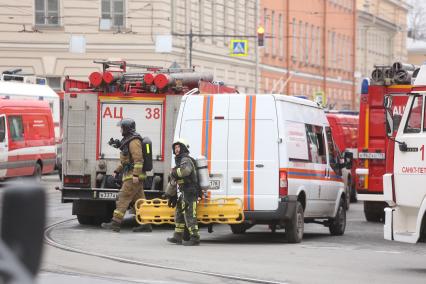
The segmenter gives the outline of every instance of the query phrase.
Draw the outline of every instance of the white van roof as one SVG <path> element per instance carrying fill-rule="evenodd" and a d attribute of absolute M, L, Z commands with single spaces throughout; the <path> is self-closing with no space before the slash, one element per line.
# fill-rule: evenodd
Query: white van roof
<path fill-rule="evenodd" d="M 229 96 L 244 95 L 242 96 L 249 95 L 259 95 L 272 96 L 276 99 L 274 100 L 289 102 L 297 104 L 304 105 L 320 109 L 323 109 L 318 104 L 312 101 L 305 99 L 286 95 L 278 94 L 247 94 L 239 93 L 237 94 L 215 94 L 212 96 L 218 96 L 222 95 Z M 184 96 L 184 101 L 186 98 L 186 96 Z"/>
<path fill-rule="evenodd" d="M 56 92 L 52 90 L 49 86 L 45 85 L 34 84 L 26 83 L 14 82 L 0 81 L 0 96 L 27 96 L 42 97 L 46 97 L 59 98 Z"/>
<path fill-rule="evenodd" d="M 318 104 L 314 102 L 307 99 L 300 98 L 286 95 L 275 94 L 273 95 L 276 99 L 276 100 L 289 102 L 297 104 L 300 104 L 316 108 L 321 108 Z"/>

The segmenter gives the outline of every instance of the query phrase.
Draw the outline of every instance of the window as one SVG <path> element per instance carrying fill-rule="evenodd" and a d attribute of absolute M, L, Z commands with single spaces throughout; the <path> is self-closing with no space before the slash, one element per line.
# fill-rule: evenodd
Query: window
<path fill-rule="evenodd" d="M 1 117 L 0 118 L 0 142 L 4 142 L 5 140 L 6 133 L 5 124 L 5 117 L 3 116 Z"/>
<path fill-rule="evenodd" d="M 283 18 L 282 14 L 279 14 L 278 22 L 279 20 L 278 27 L 278 31 L 279 37 L 278 35 L 279 45 L 279 56 L 282 58 L 284 56 L 284 52 L 283 33 Z"/>
<path fill-rule="evenodd" d="M 307 125 L 306 124 L 306 129 L 308 141 L 308 145 L 309 151 L 310 161 L 314 163 L 325 164 L 326 164 L 326 158 L 325 143 L 323 134 L 323 129 L 321 126 Z"/>
<path fill-rule="evenodd" d="M 271 42 L 271 54 L 275 55 L 276 54 L 276 50 L 275 43 L 276 42 L 275 37 L 275 11 L 272 11 L 271 14 L 271 37 L 272 35 Z"/>
<path fill-rule="evenodd" d="M 204 32 L 204 25 L 203 27 L 204 19 L 204 2 L 203 0 L 199 0 L 199 11 L 198 15 L 199 19 L 199 32 L 202 33 Z M 204 39 L 205 38 L 201 38 L 202 42 Z"/>
<path fill-rule="evenodd" d="M 263 15 L 263 21 L 264 19 L 263 27 L 265 31 L 267 30 L 268 18 L 267 12 L 268 12 L 266 8 L 264 8 Z M 266 50 L 267 43 L 266 36 L 264 39 L 264 48 L 266 54 L 267 52 L 267 48 Z"/>
<path fill-rule="evenodd" d="M 340 156 L 339 151 L 334 142 L 333 139 L 330 127 L 326 127 L 326 132 L 328 148 L 328 152 L 329 162 L 331 167 L 334 171 L 337 174 L 341 176 L 342 174 L 340 166 Z"/>
<path fill-rule="evenodd" d="M 303 28 L 304 26 L 302 22 L 303 21 L 299 21 L 299 52 L 299 61 L 302 62 L 304 61 L 304 56 L 303 49 L 304 51 L 303 39 L 304 35 L 303 32 Z"/>
<path fill-rule="evenodd" d="M 309 24 L 307 23 L 305 23 L 305 36 L 304 40 L 305 46 L 305 53 L 304 60 L 305 64 L 308 64 L 309 60 Z"/>
<path fill-rule="evenodd" d="M 119 27 L 123 27 L 124 25 L 124 0 L 102 0 L 102 19 L 110 19 L 111 21 L 111 26 L 116 28 Z"/>
<path fill-rule="evenodd" d="M 10 132 L 11 137 L 12 141 L 20 141 L 24 139 L 24 130 L 21 116 L 10 116 L 8 119 L 9 126 Z"/>
<path fill-rule="evenodd" d="M 297 29 L 296 19 L 294 18 L 293 17 L 292 24 L 292 58 L 294 62 L 297 57 L 297 43 L 296 38 L 297 40 L 296 27 Z"/>
<path fill-rule="evenodd" d="M 59 0 L 35 0 L 35 24 L 38 25 L 59 25 Z"/>
<path fill-rule="evenodd" d="M 421 128 L 422 106 L 423 108 L 423 96 L 416 96 L 413 101 L 404 131 L 404 133 L 419 133 Z"/>

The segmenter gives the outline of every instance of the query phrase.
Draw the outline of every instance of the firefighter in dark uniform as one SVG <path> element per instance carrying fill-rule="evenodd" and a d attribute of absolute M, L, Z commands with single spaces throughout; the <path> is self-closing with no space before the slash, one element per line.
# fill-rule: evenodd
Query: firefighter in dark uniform
<path fill-rule="evenodd" d="M 123 137 L 120 144 L 120 163 L 114 172 L 116 176 L 120 173 L 122 173 L 122 186 L 118 194 L 118 197 L 116 201 L 116 208 L 113 213 L 113 217 L 110 223 L 102 223 L 102 227 L 106 229 L 110 229 L 119 233 L 123 218 L 130 204 L 134 204 L 138 199 L 145 198 L 143 187 L 143 182 L 146 176 L 143 170 L 142 138 L 136 131 L 135 121 L 132 119 L 123 119 L 119 124 L 121 128 L 121 132 Z M 152 228 L 150 224 L 144 224 L 132 229 L 136 232 L 151 232 Z"/>
<path fill-rule="evenodd" d="M 195 165 L 193 161 L 189 156 L 189 147 L 183 139 L 178 139 L 173 144 L 173 151 L 175 155 L 175 162 L 176 166 L 171 170 L 171 177 L 176 183 L 181 194 L 178 199 L 177 195 L 166 194 L 169 200 L 169 207 L 176 207 L 175 216 L 175 231 L 173 237 L 167 238 L 168 242 L 190 246 L 200 245 L 200 237 L 198 229 L 197 219 L 196 215 L 197 211 L 198 187 L 198 180 Z M 185 240 L 183 238 L 185 230 L 189 230 L 189 240 Z"/>

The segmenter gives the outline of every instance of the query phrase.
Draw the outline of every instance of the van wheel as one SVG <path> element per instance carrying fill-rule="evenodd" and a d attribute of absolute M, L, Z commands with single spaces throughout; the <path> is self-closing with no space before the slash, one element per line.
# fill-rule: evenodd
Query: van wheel
<path fill-rule="evenodd" d="M 77 219 L 79 223 L 79 224 L 84 225 L 93 225 L 94 223 L 93 216 L 78 214 L 77 215 Z"/>
<path fill-rule="evenodd" d="M 232 224 L 234 225 L 230 225 L 232 233 L 235 234 L 244 234 L 246 232 L 247 228 L 244 224 Z"/>
<path fill-rule="evenodd" d="M 297 202 L 296 207 L 296 211 L 294 215 L 290 221 L 285 225 L 286 237 L 289 243 L 300 243 L 302 240 L 304 232 L 304 212 L 302 204 L 298 201 Z"/>
<path fill-rule="evenodd" d="M 348 210 L 349 210 L 350 206 L 351 199 L 350 198 L 350 187 L 349 185 L 345 185 L 345 209 Z"/>
<path fill-rule="evenodd" d="M 40 164 L 38 163 L 37 162 L 34 169 L 33 178 L 34 178 L 36 182 L 40 182 L 41 180 L 42 172 L 42 168 Z"/>
<path fill-rule="evenodd" d="M 344 206 L 345 202 L 343 199 L 341 199 L 339 205 L 336 216 L 335 217 L 331 222 L 329 229 L 331 235 L 339 236 L 344 234 L 346 226 L 346 210 Z"/>

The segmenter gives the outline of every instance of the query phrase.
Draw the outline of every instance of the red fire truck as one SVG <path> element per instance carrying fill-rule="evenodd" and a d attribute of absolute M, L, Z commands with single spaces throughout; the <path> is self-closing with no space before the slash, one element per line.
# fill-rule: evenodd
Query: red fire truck
<path fill-rule="evenodd" d="M 351 169 L 343 169 L 343 178 L 346 188 L 347 204 L 347 208 L 349 208 L 350 202 L 356 202 L 355 177 L 356 159 L 357 155 L 358 129 L 359 122 L 358 113 L 345 111 L 328 111 L 327 116 L 332 132 L 333 139 L 341 152 L 343 154 L 347 152 L 352 153 L 353 158 L 353 165 Z"/>
<path fill-rule="evenodd" d="M 130 64 L 124 61 L 102 61 L 103 72 L 93 72 L 89 77 L 89 82 L 78 81 L 67 78 L 65 82 L 63 129 L 62 166 L 62 202 L 73 202 L 72 212 L 81 224 L 97 224 L 111 218 L 119 186 L 112 176 L 113 172 L 119 161 L 119 151 L 107 144 L 111 138 L 122 139 L 117 124 L 122 118 L 131 118 L 136 121 L 137 131 L 144 137 L 149 137 L 152 142 L 153 171 L 148 173 L 144 186 L 147 198 L 161 196 L 167 181 L 167 175 L 172 164 L 172 154 L 171 147 L 181 99 L 184 94 L 204 93 L 208 94 L 221 93 L 236 93 L 235 89 L 213 82 L 213 75 L 195 72 L 191 69 L 163 69 L 158 67 Z M 138 72 L 127 72 L 129 67 Z"/>
<path fill-rule="evenodd" d="M 358 149 L 358 161 L 356 171 L 356 188 L 358 200 L 364 201 L 364 213 L 367 221 L 376 222 L 384 221 L 384 209 L 386 205 L 383 194 L 383 175 L 388 172 L 392 172 L 393 168 L 393 147 L 389 147 L 395 135 L 398 125 L 394 125 L 392 133 L 389 133 L 390 129 L 385 125 L 385 116 L 384 99 L 386 95 L 392 97 L 392 115 L 402 115 L 408 99 L 407 94 L 411 92 L 412 87 L 410 84 L 398 85 L 381 81 L 372 81 L 372 84 L 368 86 L 368 81 L 364 81 L 361 94 L 359 120 Z"/>

